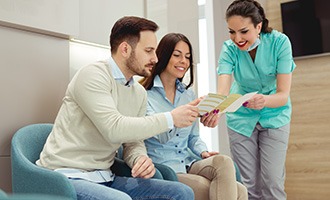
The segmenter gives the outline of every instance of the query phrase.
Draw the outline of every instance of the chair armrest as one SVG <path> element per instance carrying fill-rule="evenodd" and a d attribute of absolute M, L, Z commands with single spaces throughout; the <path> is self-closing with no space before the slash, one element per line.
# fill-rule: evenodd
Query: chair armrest
<path fill-rule="evenodd" d="M 12 187 L 14 193 L 36 193 L 68 197 L 72 199 L 77 199 L 76 195 L 75 190 L 73 186 L 69 181 L 67 177 L 60 173 L 47 169 L 42 168 L 35 165 L 35 168 L 31 168 L 27 170 L 23 169 L 20 169 L 21 172 L 17 173 L 20 170 L 14 170 L 16 173 L 12 175 L 13 189 Z"/>
<path fill-rule="evenodd" d="M 0 198 L 2 200 L 73 200 L 70 198 L 68 198 L 61 196 L 46 195 L 40 194 L 14 194 L 12 195 L 8 195 L 8 196 L 4 198 Z"/>
<path fill-rule="evenodd" d="M 154 163 L 155 167 L 158 169 L 162 176 L 164 180 L 177 181 L 178 181 L 177 175 L 176 175 L 175 171 L 171 168 L 167 166 L 162 164 Z"/>
<path fill-rule="evenodd" d="M 74 187 L 70 182 L 68 178 L 62 174 L 58 172 L 38 166 L 32 163 L 18 153 L 16 148 L 12 148 L 12 155 L 11 159 L 12 163 L 12 187 L 13 193 L 23 193 L 43 194 L 59 196 L 66 197 L 72 199 L 77 199 Z"/>
<path fill-rule="evenodd" d="M 3 191 L 0 189 L 0 199 L 7 197 L 7 194 Z"/>
<path fill-rule="evenodd" d="M 131 177 L 131 168 L 122 160 L 116 157 L 115 158 L 114 164 L 111 166 L 111 170 L 115 175 L 125 177 Z"/>
<path fill-rule="evenodd" d="M 242 183 L 240 171 L 236 163 L 234 161 L 234 165 L 236 174 L 236 181 Z"/>
<path fill-rule="evenodd" d="M 115 159 L 114 163 L 111 167 L 111 170 L 115 175 L 125 177 L 132 177 L 131 174 L 131 168 L 121 159 L 117 157 L 115 157 Z M 152 178 L 160 179 L 164 179 L 160 171 L 156 168 L 156 172 L 154 176 Z"/>

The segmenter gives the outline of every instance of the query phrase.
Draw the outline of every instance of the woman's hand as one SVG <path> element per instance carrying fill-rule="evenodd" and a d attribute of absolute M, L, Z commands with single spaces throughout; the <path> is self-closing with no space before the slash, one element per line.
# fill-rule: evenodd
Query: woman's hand
<path fill-rule="evenodd" d="M 219 110 L 214 110 L 209 113 L 204 114 L 201 118 L 200 121 L 204 126 L 212 128 L 216 127 L 218 125 L 220 117 L 221 114 L 219 114 Z"/>
<path fill-rule="evenodd" d="M 210 157 L 214 155 L 218 155 L 220 153 L 218 152 L 211 152 L 205 151 L 201 153 L 201 157 L 204 159 Z"/>
<path fill-rule="evenodd" d="M 244 103 L 243 102 L 243 106 L 249 108 L 259 110 L 264 108 L 266 103 L 265 97 L 266 96 L 261 94 L 257 94 L 255 95 L 250 99 Z"/>

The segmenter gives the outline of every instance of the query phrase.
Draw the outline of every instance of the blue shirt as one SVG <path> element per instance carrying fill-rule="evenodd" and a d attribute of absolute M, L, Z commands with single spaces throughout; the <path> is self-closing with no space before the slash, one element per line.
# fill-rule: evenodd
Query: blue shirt
<path fill-rule="evenodd" d="M 207 151 L 206 145 L 199 136 L 198 120 L 196 120 L 191 127 L 179 128 L 174 128 L 161 134 L 145 140 L 145 143 L 149 157 L 156 163 L 164 164 L 172 168 L 176 172 L 186 173 L 186 165 L 190 165 L 194 160 L 190 155 L 188 148 L 197 155 L 200 155 L 203 151 Z M 147 91 L 148 95 L 147 115 L 151 115 L 155 113 L 165 112 L 169 112 L 177 107 L 188 103 L 195 99 L 195 93 L 190 89 L 185 89 L 185 85 L 178 80 L 176 82 L 177 87 L 174 101 L 174 105 L 167 99 L 163 85 L 159 76 L 156 76 L 154 80 L 154 84 L 152 88 Z"/>
<path fill-rule="evenodd" d="M 240 50 L 231 40 L 227 40 L 223 45 L 218 63 L 218 74 L 233 74 L 234 80 L 229 93 L 238 93 L 243 95 L 250 92 L 257 91 L 262 94 L 268 95 L 276 93 L 276 80 L 277 74 L 288 74 L 292 72 L 296 66 L 293 60 L 292 53 L 291 44 L 287 36 L 275 30 L 270 33 L 261 33 L 260 38 L 261 42 L 257 49 L 254 63 L 248 52 Z M 290 122 L 291 118 L 291 102 L 289 97 L 287 104 L 277 108 L 264 108 L 260 110 L 255 110 L 243 107 L 243 106 L 234 113 L 227 113 L 227 124 L 229 128 L 243 135 L 250 137 L 258 121 L 263 128 L 278 128 Z"/>

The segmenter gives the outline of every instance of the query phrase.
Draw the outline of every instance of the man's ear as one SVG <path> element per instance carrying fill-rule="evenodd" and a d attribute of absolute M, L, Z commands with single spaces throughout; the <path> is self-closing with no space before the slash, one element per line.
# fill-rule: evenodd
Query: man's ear
<path fill-rule="evenodd" d="M 119 52 L 123 57 L 128 58 L 130 56 L 132 49 L 130 45 L 126 42 L 122 42 L 119 46 L 118 48 Z"/>

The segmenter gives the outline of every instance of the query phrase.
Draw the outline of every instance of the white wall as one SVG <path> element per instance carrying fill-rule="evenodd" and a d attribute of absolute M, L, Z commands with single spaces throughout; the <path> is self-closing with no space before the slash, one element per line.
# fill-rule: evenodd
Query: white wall
<path fill-rule="evenodd" d="M 38 32 L 60 36 L 65 37 L 74 35 L 75 36 L 79 34 L 79 13 L 79 0 L 46 0 L 48 1 L 40 0 L 25 1 L 19 0 L 2 0 L 0 3 L 0 25 L 4 25 L 14 27 L 19 29 L 32 30 Z"/>
<path fill-rule="evenodd" d="M 156 0 L 127 0 L 123 1 L 109 0 L 102 0 L 92 1 L 97 3 L 91 4 L 89 0 L 80 0 L 80 27 L 79 36 L 75 37 L 75 39 L 97 44 L 97 46 L 93 45 L 89 45 L 72 42 L 70 44 L 70 77 L 72 77 L 79 68 L 93 60 L 98 60 L 104 58 L 109 48 L 109 35 L 112 27 L 116 20 L 125 15 L 143 16 L 158 23 L 159 29 L 156 33 L 158 41 L 167 33 L 172 32 L 179 32 L 184 34 L 189 38 L 194 48 L 195 60 L 196 64 L 199 60 L 199 46 L 198 23 L 198 9 L 197 0 Z M 116 4 L 116 9 L 111 10 L 111 12 L 102 12 L 102 9 L 114 7 L 112 6 Z M 189 15 L 182 15 L 182 7 L 185 10 L 189 10 Z M 99 22 L 101 18 L 106 20 L 100 24 L 94 22 Z"/>
<path fill-rule="evenodd" d="M 109 35 L 112 27 L 115 22 L 120 18 L 126 15 L 131 15 L 143 17 L 144 15 L 144 0 L 122 0 L 124 1 L 116 0 L 79 0 L 79 22 L 79 35 L 75 38 L 81 40 L 91 42 L 103 45 L 109 45 Z"/>
<path fill-rule="evenodd" d="M 22 126 L 32 123 L 45 122 L 51 122 L 54 120 L 66 87 L 69 80 L 69 42 L 59 38 L 0 26 L 0 89 L 1 93 L 0 106 L 0 188 L 6 191 L 11 191 L 10 152 L 10 144 L 13 133 Z"/>
<path fill-rule="evenodd" d="M 146 7 L 147 11 L 146 13 L 146 17 L 154 21 L 158 24 L 160 28 L 157 32 L 158 41 L 166 34 L 170 32 L 178 32 L 186 35 L 192 44 L 194 50 L 194 54 L 195 62 L 198 63 L 199 61 L 199 45 L 198 22 L 198 0 L 156 0 L 146 0 L 147 4 Z"/>

